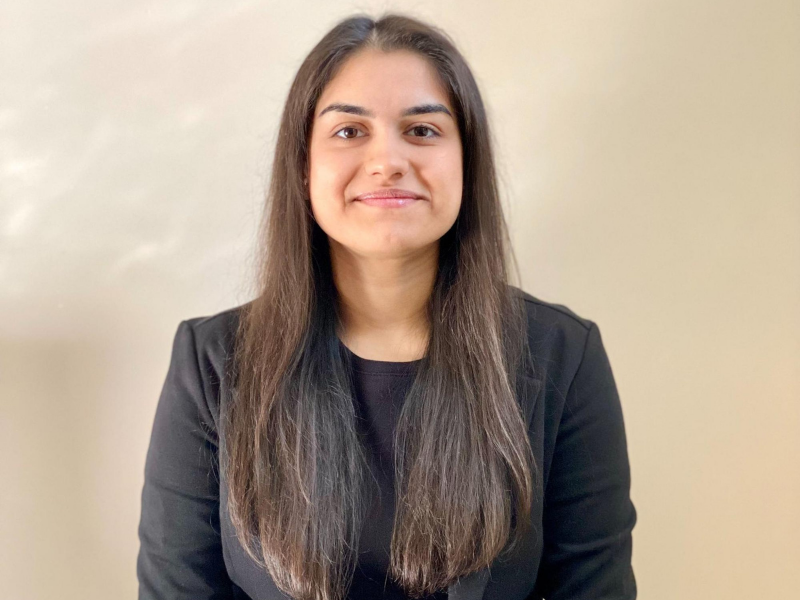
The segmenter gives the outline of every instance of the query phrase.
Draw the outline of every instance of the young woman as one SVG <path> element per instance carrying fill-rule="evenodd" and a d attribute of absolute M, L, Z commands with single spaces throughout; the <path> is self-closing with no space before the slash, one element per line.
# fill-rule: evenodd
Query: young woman
<path fill-rule="evenodd" d="M 508 236 L 498 196 L 488 122 L 478 88 L 463 57 L 442 31 L 402 15 L 387 15 L 376 21 L 361 15 L 340 22 L 315 47 L 296 73 L 282 117 L 264 221 L 256 299 L 215 315 L 182 320 L 175 336 L 170 367 L 157 409 L 145 469 L 137 569 L 140 599 L 283 598 L 330 600 L 342 598 L 634 599 L 637 591 L 630 559 L 636 512 L 629 496 L 630 476 L 622 412 L 611 368 L 596 324 L 561 305 L 544 302 L 508 283 Z"/>

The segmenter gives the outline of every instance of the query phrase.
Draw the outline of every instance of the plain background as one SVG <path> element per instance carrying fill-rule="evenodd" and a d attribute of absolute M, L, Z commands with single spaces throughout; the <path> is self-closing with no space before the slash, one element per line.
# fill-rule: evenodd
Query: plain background
<path fill-rule="evenodd" d="M 0 489 L 0 596 L 11 600 L 133 598 L 143 460 L 178 321 L 216 312 L 248 300 L 254 236 L 281 108 L 301 59 L 334 23 L 355 11 L 397 10 L 429 20 L 451 34 L 473 68 L 490 112 L 503 196 L 526 291 L 566 306 L 599 324 L 623 402 L 632 471 L 632 496 L 640 517 L 634 533 L 634 567 L 642 599 L 796 598 L 800 584 L 800 276 L 800 2 L 734 0 L 429 2 L 190 2 L 5 0 L 0 8 Z"/>

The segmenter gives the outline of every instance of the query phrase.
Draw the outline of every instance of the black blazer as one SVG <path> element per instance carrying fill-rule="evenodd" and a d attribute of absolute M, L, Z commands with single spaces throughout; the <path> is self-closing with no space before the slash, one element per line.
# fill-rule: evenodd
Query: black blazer
<path fill-rule="evenodd" d="M 519 395 L 538 469 L 534 482 L 537 495 L 532 508 L 533 527 L 516 554 L 463 578 L 448 588 L 448 597 L 455 600 L 580 599 L 635 600 L 637 589 L 631 564 L 632 532 L 638 516 L 630 498 L 630 473 L 622 411 L 612 371 L 597 325 L 562 305 L 544 302 L 514 287 L 524 297 L 528 318 L 528 333 L 536 370 L 517 373 Z M 225 473 L 219 473 L 218 449 L 225 433 L 218 428 L 220 407 L 231 395 L 223 370 L 231 353 L 234 329 L 242 306 L 215 314 L 181 321 L 174 339 L 171 361 L 155 415 L 144 471 L 137 566 L 140 600 L 223 599 L 279 600 L 287 597 L 275 585 L 268 573 L 252 562 L 238 543 L 226 510 Z"/>

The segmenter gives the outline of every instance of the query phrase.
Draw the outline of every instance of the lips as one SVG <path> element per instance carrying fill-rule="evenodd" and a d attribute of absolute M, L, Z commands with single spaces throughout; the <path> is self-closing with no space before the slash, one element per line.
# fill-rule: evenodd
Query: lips
<path fill-rule="evenodd" d="M 365 198 L 362 200 L 357 200 L 358 204 L 369 206 L 385 208 L 398 208 L 413 205 L 422 202 L 421 198 L 401 197 L 390 198 L 388 197 L 375 197 L 371 198 Z"/>
<path fill-rule="evenodd" d="M 408 200 L 424 199 L 423 196 L 412 191 L 398 188 L 384 188 L 358 195 L 353 199 L 360 201 L 382 199 L 410 199 Z"/>

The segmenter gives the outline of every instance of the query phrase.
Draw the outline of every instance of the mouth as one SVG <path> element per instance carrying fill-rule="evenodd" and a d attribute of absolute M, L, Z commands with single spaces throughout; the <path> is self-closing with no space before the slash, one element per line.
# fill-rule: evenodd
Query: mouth
<path fill-rule="evenodd" d="M 353 200 L 367 205 L 388 208 L 408 206 L 420 201 L 425 200 L 423 196 L 412 191 L 398 188 L 386 188 L 376 190 L 356 196 Z"/>
<path fill-rule="evenodd" d="M 355 197 L 354 200 L 363 200 L 371 198 L 395 198 L 418 199 L 423 199 L 423 195 L 410 190 L 395 188 L 380 188 L 372 191 L 361 194 Z"/>
<path fill-rule="evenodd" d="M 355 198 L 354 202 L 370 206 L 386 208 L 397 208 L 412 205 L 424 201 L 420 198 L 404 197 L 385 197 L 376 196 L 362 199 Z"/>

